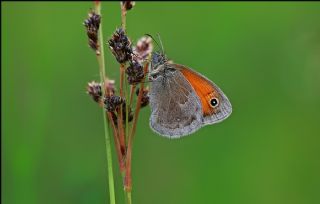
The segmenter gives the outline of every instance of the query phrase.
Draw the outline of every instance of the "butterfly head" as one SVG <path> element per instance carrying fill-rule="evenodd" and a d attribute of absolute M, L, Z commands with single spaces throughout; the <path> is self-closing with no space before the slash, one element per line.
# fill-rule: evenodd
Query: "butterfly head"
<path fill-rule="evenodd" d="M 154 69 L 160 65 L 163 65 L 164 64 L 168 61 L 167 58 L 164 53 L 160 52 L 154 52 L 152 53 L 151 62 L 151 68 Z"/>

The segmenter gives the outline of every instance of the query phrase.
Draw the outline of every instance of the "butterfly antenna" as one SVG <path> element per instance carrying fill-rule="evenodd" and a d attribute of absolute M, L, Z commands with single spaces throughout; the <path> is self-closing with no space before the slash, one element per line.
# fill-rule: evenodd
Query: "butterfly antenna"
<path fill-rule="evenodd" d="M 153 36 L 149 34 L 144 34 L 147 36 L 151 37 L 152 40 L 156 43 L 157 47 L 163 51 L 162 47 L 161 47 L 157 41 L 155 40 Z"/>
<path fill-rule="evenodd" d="M 157 35 L 159 39 L 161 46 L 162 52 L 164 55 L 164 47 L 159 33 L 157 33 Z"/>

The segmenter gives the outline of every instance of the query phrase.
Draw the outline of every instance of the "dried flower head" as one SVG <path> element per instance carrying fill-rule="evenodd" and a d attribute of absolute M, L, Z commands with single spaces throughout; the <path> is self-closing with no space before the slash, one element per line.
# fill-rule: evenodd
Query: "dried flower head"
<path fill-rule="evenodd" d="M 87 86 L 87 95 L 88 93 L 95 102 L 99 102 L 102 96 L 101 83 L 98 83 L 94 81 L 90 82 L 89 82 Z"/>
<path fill-rule="evenodd" d="M 127 11 L 132 9 L 135 4 L 135 2 L 133 1 L 121 1 L 121 6 Z"/>
<path fill-rule="evenodd" d="M 144 36 L 138 40 L 137 44 L 134 48 L 133 46 L 133 59 L 139 62 L 139 63 L 143 63 L 148 57 L 152 52 L 153 49 L 152 38 L 148 36 Z"/>
<path fill-rule="evenodd" d="M 120 29 L 116 29 L 116 30 L 112 36 L 112 38 L 108 41 L 109 45 L 110 50 L 111 48 L 112 53 L 116 58 L 119 63 L 123 63 L 129 60 L 131 60 L 132 56 L 132 52 L 131 43 L 129 39 L 122 28 L 118 28 Z"/>
<path fill-rule="evenodd" d="M 83 23 L 87 30 L 87 35 L 89 39 L 89 45 L 92 49 L 96 51 L 97 54 L 101 54 L 100 53 L 98 49 L 99 48 L 98 41 L 98 32 L 101 20 L 101 16 L 97 14 L 92 10 L 88 13 L 88 17 Z"/>
<path fill-rule="evenodd" d="M 129 67 L 126 69 L 127 79 L 129 83 L 129 84 L 133 84 L 138 83 L 142 81 L 144 77 L 143 67 L 142 66 L 139 62 L 135 61 L 131 61 Z"/>
<path fill-rule="evenodd" d="M 116 110 L 116 108 L 117 108 L 125 101 L 119 96 L 114 95 L 110 96 L 106 96 L 104 99 L 104 101 L 105 107 L 108 112 L 112 112 Z"/>
<path fill-rule="evenodd" d="M 145 88 L 141 91 L 143 91 L 141 101 L 141 108 L 145 107 L 146 106 L 149 104 L 149 94 L 148 96 L 149 91 L 148 87 Z M 136 91 L 136 95 L 138 96 L 140 91 L 139 87 Z"/>

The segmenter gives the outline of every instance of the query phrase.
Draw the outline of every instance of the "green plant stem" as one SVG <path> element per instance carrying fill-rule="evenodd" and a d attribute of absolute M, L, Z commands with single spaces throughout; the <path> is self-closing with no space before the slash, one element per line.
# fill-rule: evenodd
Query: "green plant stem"
<path fill-rule="evenodd" d="M 109 129 L 105 112 L 105 111 L 102 107 L 103 119 L 105 136 L 106 154 L 107 158 L 108 174 L 109 188 L 110 200 L 110 204 L 114 204 L 116 203 L 115 198 L 114 179 L 112 158 L 111 145 L 109 133 Z M 97 59 L 99 64 L 100 72 L 100 77 L 101 81 L 103 84 L 102 89 L 102 93 L 105 93 L 105 64 L 104 55 L 103 42 L 102 25 L 100 24 L 99 32 L 98 34 L 100 54 L 97 54 Z M 96 1 L 95 4 L 95 9 L 97 14 L 101 16 L 101 5 L 100 1 Z"/>
<path fill-rule="evenodd" d="M 127 192 L 127 202 L 128 204 L 132 204 L 132 201 L 131 192 Z"/>

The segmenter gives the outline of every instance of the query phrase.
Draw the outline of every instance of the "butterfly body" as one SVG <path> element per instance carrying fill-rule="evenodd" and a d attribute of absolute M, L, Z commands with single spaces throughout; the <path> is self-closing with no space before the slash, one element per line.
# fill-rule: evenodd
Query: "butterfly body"
<path fill-rule="evenodd" d="M 171 138 L 179 138 L 190 134 L 196 131 L 203 126 L 220 122 L 229 116 L 233 110 L 228 99 L 218 86 L 205 77 L 191 69 L 183 65 L 173 63 L 167 60 L 164 54 L 154 53 L 152 57 L 151 67 L 149 75 L 149 79 L 151 82 L 151 86 L 149 94 L 151 111 L 152 111 L 150 118 L 150 127 L 159 134 Z"/>

